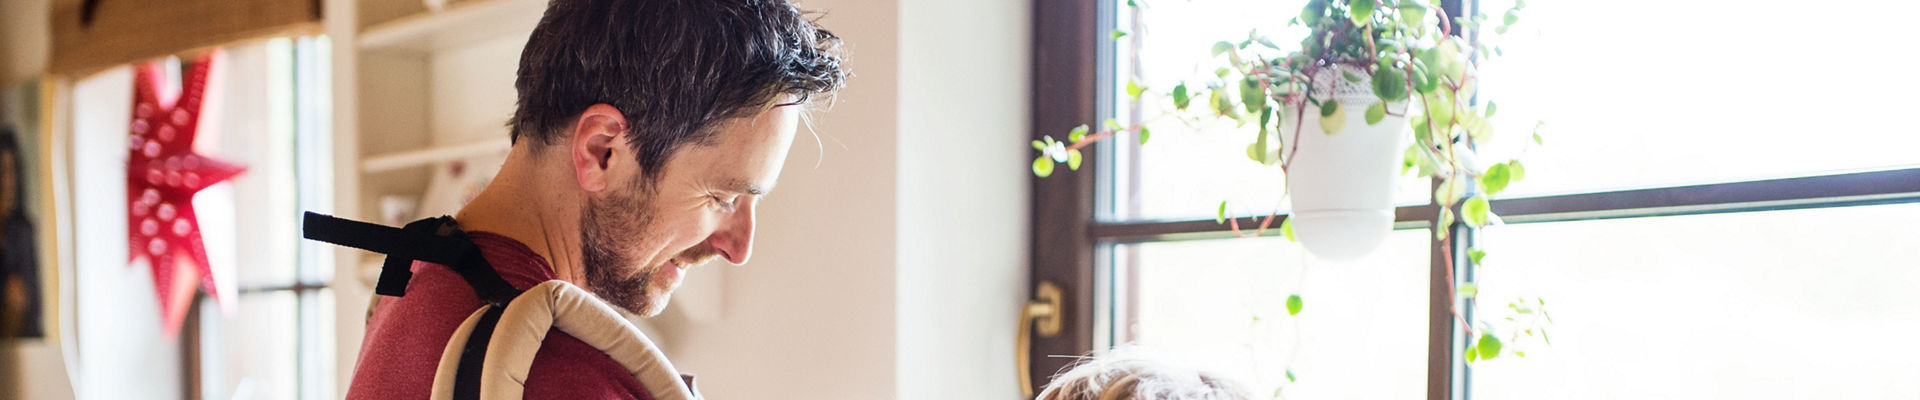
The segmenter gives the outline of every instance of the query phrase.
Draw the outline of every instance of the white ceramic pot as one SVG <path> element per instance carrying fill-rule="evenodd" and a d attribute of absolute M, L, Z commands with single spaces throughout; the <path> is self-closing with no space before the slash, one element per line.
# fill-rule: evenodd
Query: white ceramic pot
<path fill-rule="evenodd" d="M 1410 128 L 1403 114 L 1409 103 L 1405 100 L 1388 104 L 1386 109 L 1403 116 L 1388 115 L 1376 124 L 1368 125 L 1365 120 L 1365 109 L 1381 101 L 1372 91 L 1370 78 L 1355 83 L 1344 79 L 1339 72 L 1328 68 L 1315 78 L 1319 93 L 1326 93 L 1330 84 L 1332 96 L 1319 97 L 1323 101 L 1332 97 L 1345 112 L 1344 126 L 1332 134 L 1325 133 L 1322 127 L 1320 107 L 1307 104 L 1303 120 L 1287 119 L 1280 136 L 1287 147 L 1282 154 L 1293 154 L 1287 180 L 1292 207 L 1292 229 L 1303 247 L 1317 257 L 1329 260 L 1351 260 L 1366 255 L 1382 243 L 1391 229 L 1394 218 L 1395 181 L 1410 134 Z M 1365 70 L 1341 66 L 1356 76 L 1367 77 Z M 1292 125 L 1297 121 L 1303 123 L 1296 138 Z"/>

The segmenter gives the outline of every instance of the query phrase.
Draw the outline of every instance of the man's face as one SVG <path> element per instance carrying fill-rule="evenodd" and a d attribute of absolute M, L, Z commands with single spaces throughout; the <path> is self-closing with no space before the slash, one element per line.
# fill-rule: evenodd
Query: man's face
<path fill-rule="evenodd" d="M 722 125 L 711 143 L 692 143 L 676 152 L 662 166 L 652 187 L 647 186 L 629 152 L 624 160 L 626 168 L 609 167 L 607 190 L 591 193 L 582 213 L 582 250 L 587 289 L 613 304 L 645 317 L 659 314 L 689 269 L 719 256 L 736 265 L 746 263 L 751 251 L 757 202 L 773 185 L 786 158 L 801 111 L 795 106 L 776 107 L 759 115 L 731 120 Z"/>

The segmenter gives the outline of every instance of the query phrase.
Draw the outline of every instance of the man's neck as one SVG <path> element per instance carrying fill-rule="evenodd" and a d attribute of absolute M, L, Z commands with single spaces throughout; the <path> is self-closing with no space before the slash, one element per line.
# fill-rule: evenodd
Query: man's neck
<path fill-rule="evenodd" d="M 579 285 L 585 285 L 580 255 L 579 213 L 570 191 L 558 184 L 572 181 L 544 176 L 555 172 L 536 162 L 531 144 L 523 141 L 514 146 L 499 172 L 482 192 L 461 209 L 456 217 L 463 229 L 493 233 L 521 242 L 547 262 L 557 278 Z"/>

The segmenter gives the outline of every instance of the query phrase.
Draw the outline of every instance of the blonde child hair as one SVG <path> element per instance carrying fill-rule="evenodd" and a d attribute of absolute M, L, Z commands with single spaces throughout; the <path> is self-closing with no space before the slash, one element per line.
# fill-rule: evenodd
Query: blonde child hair
<path fill-rule="evenodd" d="M 1194 368 L 1179 365 L 1138 346 L 1123 346 L 1109 351 L 1105 354 L 1084 358 L 1069 366 L 1042 391 L 1036 400 L 1252 400 L 1252 395 L 1240 384 L 1231 379 Z"/>

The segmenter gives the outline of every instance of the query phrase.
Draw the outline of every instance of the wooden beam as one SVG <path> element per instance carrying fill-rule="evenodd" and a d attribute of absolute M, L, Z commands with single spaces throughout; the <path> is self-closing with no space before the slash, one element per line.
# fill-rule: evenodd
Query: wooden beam
<path fill-rule="evenodd" d="M 243 40 L 275 36 L 319 33 L 322 17 L 319 2 L 312 0 L 92 0 L 91 8 L 87 1 L 65 0 L 56 3 L 51 15 L 52 45 L 49 72 L 72 76 L 79 76 L 111 66 L 193 51 Z M 82 19 L 90 7 L 90 18 Z"/>

